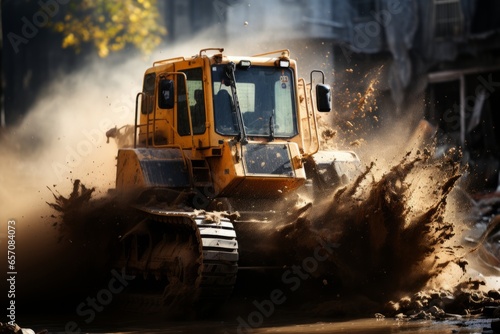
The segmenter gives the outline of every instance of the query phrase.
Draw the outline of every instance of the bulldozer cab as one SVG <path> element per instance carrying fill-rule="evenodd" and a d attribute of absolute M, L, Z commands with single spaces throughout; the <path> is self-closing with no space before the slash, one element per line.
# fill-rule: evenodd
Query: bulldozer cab
<path fill-rule="evenodd" d="M 174 145 L 199 151 L 208 150 L 203 156 L 211 155 L 210 148 L 220 147 L 222 141 L 230 139 L 265 142 L 283 140 L 296 142 L 305 154 L 311 149 L 304 142 L 307 138 L 300 137 L 301 127 L 308 128 L 303 131 L 310 136 L 316 135 L 313 128 L 311 133 L 312 113 L 308 111 L 301 111 L 300 99 L 306 96 L 305 87 L 298 84 L 295 62 L 286 55 L 279 59 L 267 57 L 227 57 L 220 54 L 209 57 L 201 54 L 191 59 L 177 58 L 156 62 L 153 67 L 147 70 L 144 78 L 143 91 L 140 95 L 140 104 L 139 135 L 136 146 L 151 146 Z M 298 93 L 298 87 L 303 87 L 303 94 Z"/>
<path fill-rule="evenodd" d="M 202 192 L 204 199 L 227 198 L 271 198 L 292 191 L 303 185 L 307 178 L 303 163 L 319 150 L 319 132 L 312 101 L 312 85 L 297 77 L 297 63 L 290 58 L 288 49 L 258 55 L 238 57 L 224 55 L 221 49 L 205 49 L 192 58 L 180 57 L 157 61 L 145 72 L 142 92 L 137 94 L 134 141 L 134 148 L 120 150 L 118 156 L 117 187 L 161 188 L 181 191 Z M 330 89 L 324 82 L 323 74 L 323 83 L 316 86 L 316 110 L 321 111 L 330 111 Z M 216 51 L 211 56 L 206 53 Z"/>

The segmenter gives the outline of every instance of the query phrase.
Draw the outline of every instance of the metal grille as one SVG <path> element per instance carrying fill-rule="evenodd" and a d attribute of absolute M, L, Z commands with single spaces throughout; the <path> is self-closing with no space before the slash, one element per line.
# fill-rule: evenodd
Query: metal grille
<path fill-rule="evenodd" d="M 460 0 L 434 0 L 434 5 L 435 15 L 434 19 L 435 27 L 435 37 L 438 38 L 459 37 L 462 36 L 464 28 L 464 18 L 461 6 Z"/>

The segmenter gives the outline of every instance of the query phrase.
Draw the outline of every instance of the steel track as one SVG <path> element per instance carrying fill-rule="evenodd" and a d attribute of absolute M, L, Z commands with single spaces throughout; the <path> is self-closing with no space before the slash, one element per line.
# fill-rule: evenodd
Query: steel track
<path fill-rule="evenodd" d="M 208 313 L 215 310 L 227 300 L 233 291 L 238 270 L 238 245 L 234 228 L 230 220 L 217 214 L 213 214 L 173 211 L 151 208 L 140 208 L 143 213 L 143 220 L 124 236 L 125 241 L 122 256 L 116 264 L 117 269 L 126 268 L 126 272 L 136 276 L 124 297 L 126 308 L 144 313 L 162 313 L 169 317 L 195 316 Z M 173 286 L 175 282 L 180 284 Z"/>

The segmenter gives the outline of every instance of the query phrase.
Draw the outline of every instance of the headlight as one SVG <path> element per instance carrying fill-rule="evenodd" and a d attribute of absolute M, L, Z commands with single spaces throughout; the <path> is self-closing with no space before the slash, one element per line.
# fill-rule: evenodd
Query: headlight
<path fill-rule="evenodd" d="M 277 66 L 283 68 L 288 68 L 290 65 L 290 61 L 285 59 L 280 59 L 278 62 Z"/>
<path fill-rule="evenodd" d="M 248 60 L 241 60 L 238 65 L 239 67 L 244 68 L 245 68 L 245 69 L 250 67 L 251 66 L 251 62 Z"/>

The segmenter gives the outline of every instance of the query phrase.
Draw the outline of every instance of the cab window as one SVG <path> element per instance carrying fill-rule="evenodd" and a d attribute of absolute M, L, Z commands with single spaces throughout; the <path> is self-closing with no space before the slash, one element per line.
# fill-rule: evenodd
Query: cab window
<path fill-rule="evenodd" d="M 144 78 L 143 89 L 144 96 L 142 98 L 141 113 L 144 114 L 149 114 L 153 111 L 154 105 L 155 82 L 156 78 L 156 73 L 152 72 L 154 73 L 150 73 L 146 74 Z"/>
<path fill-rule="evenodd" d="M 178 83 L 177 88 L 178 96 L 177 111 L 178 115 L 177 120 L 177 128 L 179 135 L 183 136 L 190 135 L 189 119 L 188 114 L 188 106 L 187 96 L 189 97 L 189 108 L 191 112 L 191 116 L 193 132 L 195 135 L 205 133 L 206 129 L 206 118 L 203 87 L 202 74 L 202 68 L 194 68 L 196 69 L 181 70 L 186 74 L 188 93 L 186 97 L 186 91 L 183 76 L 178 76 Z"/>

